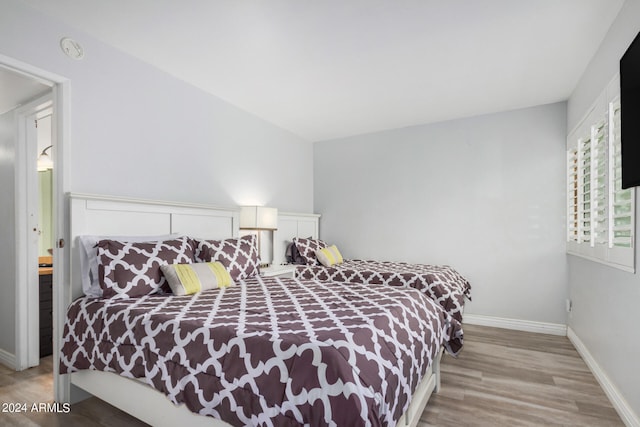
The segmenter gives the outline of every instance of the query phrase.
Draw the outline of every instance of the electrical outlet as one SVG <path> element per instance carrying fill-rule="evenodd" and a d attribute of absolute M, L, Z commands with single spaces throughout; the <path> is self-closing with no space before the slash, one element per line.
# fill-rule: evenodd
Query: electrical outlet
<path fill-rule="evenodd" d="M 569 313 L 571 312 L 572 308 L 572 303 L 571 299 L 566 299 L 565 304 L 566 308 L 566 312 Z"/>

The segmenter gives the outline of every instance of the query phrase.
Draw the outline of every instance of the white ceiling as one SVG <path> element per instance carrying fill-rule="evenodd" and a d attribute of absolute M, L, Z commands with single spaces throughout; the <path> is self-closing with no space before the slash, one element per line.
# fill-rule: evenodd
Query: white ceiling
<path fill-rule="evenodd" d="M 144 60 L 239 107 L 311 141 L 315 141 L 567 100 L 621 7 L 624 0 L 215 0 L 55 0 L 22 0 L 107 43 Z"/>

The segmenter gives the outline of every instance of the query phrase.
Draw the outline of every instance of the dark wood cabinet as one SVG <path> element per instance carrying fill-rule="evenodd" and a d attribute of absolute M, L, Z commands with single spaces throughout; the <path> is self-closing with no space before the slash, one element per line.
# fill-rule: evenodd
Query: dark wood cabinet
<path fill-rule="evenodd" d="M 41 274 L 39 277 L 39 307 L 40 343 L 40 357 L 44 357 L 52 354 L 53 347 L 52 324 L 52 310 L 53 306 L 52 289 L 52 274 Z"/>

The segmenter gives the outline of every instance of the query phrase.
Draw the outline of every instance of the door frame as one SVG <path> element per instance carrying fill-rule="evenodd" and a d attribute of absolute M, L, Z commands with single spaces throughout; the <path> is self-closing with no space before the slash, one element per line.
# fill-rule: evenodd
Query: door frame
<path fill-rule="evenodd" d="M 55 144 L 52 156 L 55 167 L 52 174 L 53 186 L 52 209 L 54 238 L 56 242 L 53 249 L 54 262 L 56 266 L 53 275 L 53 348 L 54 400 L 59 401 L 61 386 L 57 380 L 59 376 L 59 354 L 64 314 L 69 296 L 63 284 L 68 282 L 69 272 L 68 216 L 68 207 L 65 201 L 65 195 L 68 191 L 69 173 L 70 93 L 70 79 L 10 57 L 0 54 L 0 65 L 11 69 L 52 87 L 52 105 L 53 109 L 52 128 L 52 140 Z M 15 366 L 16 370 L 24 369 L 29 363 L 29 341 L 31 340 L 29 324 L 34 325 L 33 316 L 38 316 L 33 307 L 29 307 L 28 274 L 21 267 L 28 264 L 28 252 L 20 242 L 20 236 L 25 235 L 25 230 L 17 227 L 24 227 L 28 213 L 24 200 L 19 200 L 20 191 L 26 191 L 25 171 L 33 160 L 25 158 L 26 153 L 16 147 L 15 172 L 16 206 L 16 306 L 15 329 L 16 333 Z"/>

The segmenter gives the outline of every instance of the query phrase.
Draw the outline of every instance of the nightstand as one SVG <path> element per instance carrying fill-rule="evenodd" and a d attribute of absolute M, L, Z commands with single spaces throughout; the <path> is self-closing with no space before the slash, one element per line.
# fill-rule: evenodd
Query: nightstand
<path fill-rule="evenodd" d="M 273 265 L 268 267 L 260 268 L 260 275 L 264 277 L 272 277 L 291 278 L 295 278 L 296 265 Z"/>

